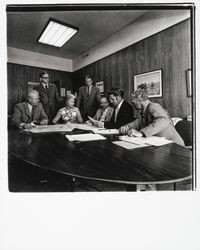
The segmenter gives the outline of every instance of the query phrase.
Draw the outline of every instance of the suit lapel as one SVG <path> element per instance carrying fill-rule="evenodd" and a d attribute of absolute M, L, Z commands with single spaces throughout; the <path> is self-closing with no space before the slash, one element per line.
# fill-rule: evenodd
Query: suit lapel
<path fill-rule="evenodd" d="M 44 88 L 42 83 L 40 83 L 40 87 L 39 85 L 41 91 L 45 93 L 49 93 L 47 92 L 49 91 Z M 49 86 L 50 88 L 50 85 Z"/>
<path fill-rule="evenodd" d="M 123 108 L 125 103 L 125 101 L 123 101 L 119 110 L 118 111 L 116 120 L 117 122 L 123 112 Z M 115 112 L 114 113 L 115 115 Z"/>
<path fill-rule="evenodd" d="M 31 117 L 31 115 L 30 111 L 28 107 L 28 103 L 26 102 L 25 104 L 24 102 L 25 112 L 29 117 Z"/>

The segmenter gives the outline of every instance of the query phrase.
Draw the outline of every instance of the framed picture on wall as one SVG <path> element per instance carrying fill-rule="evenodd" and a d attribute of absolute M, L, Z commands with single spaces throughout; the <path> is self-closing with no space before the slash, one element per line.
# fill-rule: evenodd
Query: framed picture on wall
<path fill-rule="evenodd" d="M 187 96 L 190 97 L 192 96 L 192 92 L 191 83 L 192 79 L 191 81 L 191 69 L 187 69 L 189 70 L 186 70 L 186 77 L 187 91 Z"/>
<path fill-rule="evenodd" d="M 98 88 L 99 88 L 100 93 L 103 93 L 104 91 L 104 82 L 102 81 L 100 82 L 96 82 L 95 86 Z"/>
<path fill-rule="evenodd" d="M 153 71 L 145 73 L 134 75 L 134 90 L 136 90 L 137 89 L 140 84 L 141 86 L 141 84 L 146 86 L 149 94 L 149 98 L 153 98 L 162 97 L 162 71 L 161 69 L 159 70 Z"/>

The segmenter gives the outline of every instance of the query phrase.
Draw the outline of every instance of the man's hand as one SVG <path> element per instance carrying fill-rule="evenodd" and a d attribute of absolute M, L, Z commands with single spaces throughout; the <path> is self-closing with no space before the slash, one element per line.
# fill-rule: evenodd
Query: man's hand
<path fill-rule="evenodd" d="M 28 129 L 32 129 L 30 128 L 36 127 L 31 124 L 29 124 L 25 123 L 24 125 L 23 123 L 23 128 Z"/>
<path fill-rule="evenodd" d="M 128 132 L 128 136 L 141 137 L 144 135 L 140 132 L 134 129 L 130 129 Z"/>
<path fill-rule="evenodd" d="M 126 125 L 119 128 L 120 135 L 121 134 L 127 134 L 129 130 L 129 126 Z"/>
<path fill-rule="evenodd" d="M 94 124 L 96 126 L 100 128 L 103 128 L 103 122 L 99 121 L 95 121 Z"/>
<path fill-rule="evenodd" d="M 45 119 L 40 121 L 40 125 L 47 125 L 48 121 Z"/>

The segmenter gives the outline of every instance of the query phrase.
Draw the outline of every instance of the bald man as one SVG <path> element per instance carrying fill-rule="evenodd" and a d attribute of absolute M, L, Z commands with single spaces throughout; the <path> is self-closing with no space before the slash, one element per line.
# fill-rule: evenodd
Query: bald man
<path fill-rule="evenodd" d="M 34 123 L 40 125 L 47 125 L 48 121 L 48 118 L 44 111 L 44 110 L 41 103 L 39 103 L 39 93 L 35 90 L 31 90 L 28 94 L 26 102 L 19 103 L 15 105 L 14 111 L 13 124 L 19 128 L 23 128 L 28 129 L 32 128 L 34 125 Z"/>

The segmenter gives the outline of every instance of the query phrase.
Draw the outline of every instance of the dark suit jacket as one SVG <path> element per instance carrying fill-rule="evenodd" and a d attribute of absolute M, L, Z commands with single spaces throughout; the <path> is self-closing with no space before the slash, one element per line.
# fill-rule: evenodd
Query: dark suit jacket
<path fill-rule="evenodd" d="M 157 136 L 164 137 L 177 143 L 177 144 L 184 145 L 184 143 L 182 139 L 176 130 L 171 119 L 170 118 L 168 113 L 160 104 L 156 103 L 150 102 L 147 107 L 143 115 L 143 119 L 141 115 L 139 115 L 137 119 L 131 123 L 127 124 L 129 127 L 138 130 L 143 133 L 146 137 L 155 135 Z"/>
<path fill-rule="evenodd" d="M 116 122 L 114 122 L 115 116 L 115 111 L 114 109 L 113 114 L 111 120 L 107 122 L 104 122 L 104 127 L 109 129 L 111 128 L 115 128 L 117 129 L 134 120 L 133 111 L 132 106 L 124 100 L 118 112 Z"/>
<path fill-rule="evenodd" d="M 38 103 L 34 108 L 33 118 L 29 110 L 27 102 L 23 102 L 23 103 L 16 104 L 14 109 L 14 113 L 13 122 L 14 125 L 20 127 L 18 126 L 22 123 L 30 123 L 33 121 L 37 121 L 48 120 L 48 118 L 44 111 L 44 110 L 41 103 Z"/>
<path fill-rule="evenodd" d="M 33 89 L 39 92 L 40 98 L 40 102 L 42 103 L 44 110 L 47 115 L 50 122 L 51 122 L 57 113 L 58 109 L 59 109 L 60 99 L 57 88 L 55 84 L 49 83 L 49 87 L 48 90 L 45 90 L 41 82 L 40 85 L 35 86 Z"/>
<path fill-rule="evenodd" d="M 100 101 L 100 93 L 98 88 L 94 86 L 91 87 L 90 94 L 88 98 L 87 95 L 87 88 L 86 86 L 82 86 L 79 90 L 77 101 L 76 107 L 80 110 L 82 117 L 87 118 L 84 116 L 88 115 L 92 117 L 94 116 L 96 112 L 99 107 Z"/>

